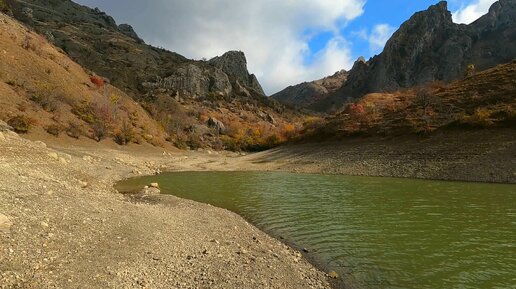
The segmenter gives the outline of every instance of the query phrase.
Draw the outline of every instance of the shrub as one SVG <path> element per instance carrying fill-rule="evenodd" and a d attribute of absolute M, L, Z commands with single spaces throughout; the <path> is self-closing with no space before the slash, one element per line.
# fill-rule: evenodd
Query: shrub
<path fill-rule="evenodd" d="M 414 104 L 419 107 L 422 107 L 423 109 L 432 108 L 437 108 L 441 103 L 441 99 L 438 97 L 434 95 L 433 90 L 432 88 L 426 87 L 420 87 L 422 88 L 418 88 L 415 92 L 415 95 Z"/>
<path fill-rule="evenodd" d="M 0 12 L 5 13 L 6 13 L 10 12 L 10 8 L 5 1 L 6 0 L 0 0 Z"/>
<path fill-rule="evenodd" d="M 77 123 L 71 122 L 70 122 L 68 127 L 66 130 L 66 134 L 70 137 L 77 139 L 81 138 L 80 137 L 83 133 L 82 128 Z"/>
<path fill-rule="evenodd" d="M 290 140 L 294 139 L 296 137 L 297 133 L 296 127 L 292 124 L 285 124 L 282 128 L 282 133 L 285 139 Z"/>
<path fill-rule="evenodd" d="M 98 76 L 92 76 L 91 75 L 90 80 L 96 87 L 100 89 L 100 88 L 104 87 L 105 83 L 105 80 L 102 78 Z"/>
<path fill-rule="evenodd" d="M 77 104 L 73 105 L 71 112 L 77 116 L 80 119 L 84 121 L 89 124 L 91 124 L 95 123 L 96 119 L 96 117 L 92 107 L 92 105 L 85 101 L 83 101 L 79 104 Z"/>
<path fill-rule="evenodd" d="M 475 111 L 472 116 L 467 116 L 462 119 L 463 123 L 478 127 L 488 127 L 493 126 L 494 122 L 491 118 L 491 112 L 489 109 L 485 108 L 479 108 L 475 110 Z"/>
<path fill-rule="evenodd" d="M 46 127 L 46 132 L 53 136 L 58 137 L 61 131 L 61 130 L 60 126 L 56 124 L 53 124 Z"/>
<path fill-rule="evenodd" d="M 126 122 L 124 122 L 120 128 L 114 135 L 114 140 L 117 144 L 122 145 L 127 145 L 133 140 L 134 136 L 134 134 L 131 126 Z"/>
<path fill-rule="evenodd" d="M 27 117 L 22 115 L 19 115 L 9 119 L 7 123 L 18 133 L 24 133 L 22 134 L 28 133 L 34 121 Z"/>
<path fill-rule="evenodd" d="M 268 148 L 272 148 L 278 146 L 280 144 L 280 140 L 278 136 L 275 134 L 274 134 L 270 136 L 265 140 L 265 146 Z"/>
<path fill-rule="evenodd" d="M 96 121 L 92 126 L 93 134 L 93 139 L 98 142 L 99 142 L 105 138 L 106 137 L 107 137 L 109 129 L 106 124 L 106 123 L 100 121 Z"/>
<path fill-rule="evenodd" d="M 186 142 L 186 145 L 192 149 L 195 150 L 203 147 L 202 139 L 200 138 L 202 137 L 197 134 L 190 134 Z"/>
<path fill-rule="evenodd" d="M 29 99 L 34 102 L 38 104 L 46 111 L 51 112 L 55 112 L 58 108 L 58 103 L 54 97 L 48 94 L 41 94 L 43 95 L 37 94 L 33 94 Z"/>

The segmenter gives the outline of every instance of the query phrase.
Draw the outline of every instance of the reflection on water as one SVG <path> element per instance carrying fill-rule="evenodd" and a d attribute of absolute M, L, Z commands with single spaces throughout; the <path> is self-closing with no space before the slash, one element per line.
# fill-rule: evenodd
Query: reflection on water
<path fill-rule="evenodd" d="M 185 198 L 208 203 L 235 211 L 261 228 L 313 252 L 317 261 L 330 269 L 338 271 L 346 279 L 364 288 L 516 288 L 516 185 L 504 185 L 356 177 L 254 172 L 182 172 L 129 180 L 119 184 L 119 189 L 124 190 L 140 187 L 151 182 L 159 182 L 163 191 Z"/>

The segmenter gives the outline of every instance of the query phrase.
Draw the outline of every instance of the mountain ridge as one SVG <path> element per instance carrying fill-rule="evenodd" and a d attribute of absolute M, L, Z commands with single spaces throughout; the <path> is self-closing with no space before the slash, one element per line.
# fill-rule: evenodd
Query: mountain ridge
<path fill-rule="evenodd" d="M 488 13 L 469 25 L 453 23 L 451 12 L 447 9 L 447 2 L 443 1 L 431 6 L 426 10 L 415 13 L 410 19 L 404 22 L 388 41 L 383 52 L 367 61 L 357 61 L 351 70 L 345 83 L 333 94 L 307 107 L 312 110 L 329 112 L 339 110 L 344 103 L 351 101 L 372 92 L 390 92 L 435 81 L 450 82 L 463 76 L 471 66 L 479 70 L 491 68 L 497 65 L 511 61 L 516 55 L 516 0 L 500 0 L 493 4 Z"/>

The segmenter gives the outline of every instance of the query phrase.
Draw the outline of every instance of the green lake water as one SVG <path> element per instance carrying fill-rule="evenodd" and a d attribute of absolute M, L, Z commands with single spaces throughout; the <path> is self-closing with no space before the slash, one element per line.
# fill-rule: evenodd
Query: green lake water
<path fill-rule="evenodd" d="M 202 202 L 229 209 L 241 215 L 258 227 L 299 247 L 307 248 L 315 262 L 327 270 L 338 271 L 345 282 L 359 288 L 415 288 L 419 289 L 516 288 L 516 185 L 506 185 L 381 178 L 298 174 L 275 172 L 180 172 L 128 180 L 118 184 L 118 189 L 124 191 L 140 188 L 151 182 L 158 182 L 163 191 L 180 197 Z"/>

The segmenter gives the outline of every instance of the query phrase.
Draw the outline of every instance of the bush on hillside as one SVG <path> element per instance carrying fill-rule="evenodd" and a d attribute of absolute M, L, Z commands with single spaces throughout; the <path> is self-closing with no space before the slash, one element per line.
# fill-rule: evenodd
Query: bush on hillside
<path fill-rule="evenodd" d="M 105 80 L 102 78 L 98 76 L 91 76 L 90 79 L 91 83 L 92 83 L 99 89 L 105 86 Z"/>
<path fill-rule="evenodd" d="M 61 131 L 61 127 L 60 126 L 56 124 L 54 124 L 47 126 L 45 129 L 47 133 L 56 137 L 58 137 Z"/>
<path fill-rule="evenodd" d="M 114 135 L 113 137 L 115 142 L 120 145 L 127 145 L 134 140 L 134 133 L 132 127 L 126 122 L 125 121 L 122 125 Z"/>
<path fill-rule="evenodd" d="M 465 124 L 475 127 L 480 127 L 484 128 L 491 127 L 494 123 L 493 119 L 491 117 L 492 111 L 486 108 L 479 108 L 475 110 L 475 112 L 471 115 L 463 117 L 462 122 Z"/>
<path fill-rule="evenodd" d="M 70 137 L 77 139 L 79 139 L 82 134 L 83 136 L 83 131 L 79 124 L 72 122 L 70 122 L 68 127 L 66 130 L 66 134 Z"/>
<path fill-rule="evenodd" d="M 7 123 L 15 130 L 15 132 L 24 134 L 29 132 L 29 131 L 34 123 L 34 120 L 22 115 L 19 115 L 9 119 Z"/>
<path fill-rule="evenodd" d="M 0 12 L 4 13 L 6 14 L 10 12 L 10 8 L 5 1 L 6 0 L 0 0 Z"/>

